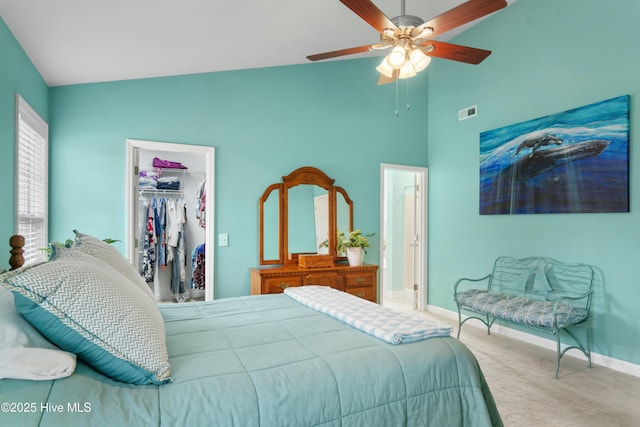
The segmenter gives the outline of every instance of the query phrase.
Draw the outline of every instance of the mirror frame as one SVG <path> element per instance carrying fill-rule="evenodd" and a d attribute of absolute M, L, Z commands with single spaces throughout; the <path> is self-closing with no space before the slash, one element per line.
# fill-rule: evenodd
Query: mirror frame
<path fill-rule="evenodd" d="M 283 253 L 283 220 L 282 216 L 283 208 L 283 191 L 284 187 L 282 183 L 278 183 L 268 186 L 259 200 L 259 249 L 260 265 L 276 264 L 282 264 L 284 256 Z M 264 246 L 264 236 L 265 232 L 264 215 L 264 205 L 272 193 L 277 190 L 278 192 L 278 202 L 277 206 L 278 212 L 278 219 L 277 223 L 278 231 L 278 259 L 265 259 Z"/>
<path fill-rule="evenodd" d="M 319 169 L 309 166 L 305 166 L 295 170 L 288 175 L 282 177 L 282 182 L 272 184 L 267 187 L 259 201 L 259 245 L 260 265 L 281 264 L 298 264 L 298 253 L 289 253 L 288 232 L 288 222 L 289 218 L 288 207 L 288 195 L 289 189 L 302 184 L 311 185 L 316 185 L 327 190 L 328 194 L 328 207 L 329 253 L 335 261 L 343 259 L 346 257 L 339 257 L 336 252 L 337 222 L 337 193 L 341 194 L 348 208 L 349 231 L 353 229 L 353 203 L 344 188 L 333 186 L 335 180 L 329 177 Z M 264 259 L 264 246 L 265 226 L 264 221 L 264 204 L 274 190 L 279 190 L 280 196 L 278 218 L 278 243 L 278 259 Z"/>

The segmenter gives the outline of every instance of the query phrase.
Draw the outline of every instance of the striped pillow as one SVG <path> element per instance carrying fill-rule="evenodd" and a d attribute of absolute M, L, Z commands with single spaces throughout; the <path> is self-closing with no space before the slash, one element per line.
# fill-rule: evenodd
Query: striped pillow
<path fill-rule="evenodd" d="M 92 236 L 74 230 L 76 236 L 73 248 L 80 250 L 82 252 L 95 257 L 104 262 L 125 276 L 134 284 L 142 290 L 154 301 L 156 300 L 152 290 L 142 277 L 125 257 L 112 245 Z"/>
<path fill-rule="evenodd" d="M 89 255 L 62 257 L 48 262 L 27 266 L 0 276 L 3 286 L 14 292 L 16 308 L 41 334 L 62 349 L 76 354 L 94 369 L 115 380 L 135 384 L 160 384 L 171 381 L 163 320 L 155 302 L 124 276 L 100 260 Z"/>

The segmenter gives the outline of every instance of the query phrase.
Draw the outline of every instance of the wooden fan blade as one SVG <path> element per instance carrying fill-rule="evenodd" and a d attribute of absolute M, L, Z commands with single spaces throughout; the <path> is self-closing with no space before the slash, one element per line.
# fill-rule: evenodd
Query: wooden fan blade
<path fill-rule="evenodd" d="M 451 9 L 423 24 L 419 27 L 430 27 L 434 29 L 433 37 L 446 32 L 480 18 L 508 6 L 505 0 L 470 0 Z"/>
<path fill-rule="evenodd" d="M 336 57 L 360 53 L 369 52 L 371 45 L 362 46 L 344 49 L 328 52 L 306 56 L 308 60 L 315 61 L 322 60 Z"/>
<path fill-rule="evenodd" d="M 432 40 L 430 40 L 420 45 L 424 47 L 430 45 L 434 48 L 431 52 L 425 51 L 426 54 L 430 56 L 467 63 L 472 64 L 478 64 L 491 54 L 491 51 L 464 46 Z"/>
<path fill-rule="evenodd" d="M 368 23 L 379 32 L 381 33 L 386 29 L 397 29 L 396 25 L 379 9 L 369 0 L 339 0 L 361 18 Z"/>

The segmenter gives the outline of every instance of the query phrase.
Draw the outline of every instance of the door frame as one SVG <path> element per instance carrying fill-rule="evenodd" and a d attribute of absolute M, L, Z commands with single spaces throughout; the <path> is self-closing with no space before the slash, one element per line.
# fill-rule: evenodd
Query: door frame
<path fill-rule="evenodd" d="M 138 193 L 137 188 L 137 175 L 133 169 L 138 164 L 139 150 L 193 153 L 203 155 L 205 162 L 205 190 L 207 198 L 207 208 L 205 212 L 205 222 L 207 226 L 205 230 L 205 243 L 206 247 L 205 256 L 205 300 L 210 301 L 214 299 L 214 251 L 215 247 L 214 232 L 214 215 L 215 187 L 214 183 L 215 175 L 214 171 L 215 163 L 215 148 L 211 147 L 132 139 L 126 139 L 126 185 L 127 257 L 133 265 L 136 252 L 135 243 L 135 219 Z"/>
<path fill-rule="evenodd" d="M 384 265 L 385 249 L 385 241 L 384 236 L 387 236 L 385 218 L 384 212 L 388 189 L 385 184 L 385 176 L 387 171 L 401 171 L 415 173 L 415 180 L 420 186 L 419 192 L 420 194 L 419 203 L 416 203 L 417 213 L 416 221 L 421 224 L 422 235 L 418 236 L 420 244 L 418 246 L 417 257 L 420 261 L 420 265 L 418 269 L 419 282 L 417 310 L 424 311 L 427 306 L 428 292 L 428 223 L 428 168 L 393 164 L 381 163 L 380 183 L 381 192 L 380 195 L 380 228 L 381 234 L 379 251 L 381 271 Z M 381 274 L 381 288 L 379 294 L 379 301 L 382 306 L 384 302 L 384 278 Z"/>

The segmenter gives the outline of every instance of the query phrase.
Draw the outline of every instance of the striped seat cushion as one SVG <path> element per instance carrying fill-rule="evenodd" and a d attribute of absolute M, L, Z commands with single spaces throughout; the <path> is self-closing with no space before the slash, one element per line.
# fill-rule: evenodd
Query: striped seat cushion
<path fill-rule="evenodd" d="M 555 301 L 538 300 L 521 296 L 492 292 L 484 290 L 472 289 L 456 294 L 456 301 L 460 305 L 478 313 L 487 314 L 492 317 L 532 326 L 563 328 L 570 325 L 578 324 L 587 318 L 589 312 L 585 309 L 564 303 L 558 304 L 555 318 L 553 312 Z"/>

